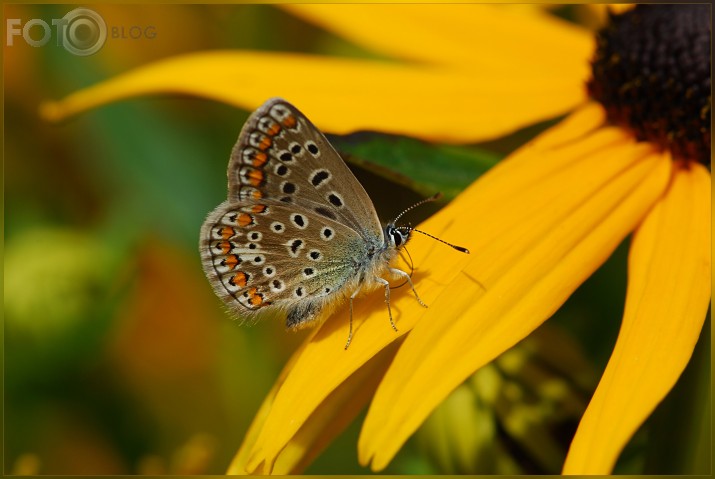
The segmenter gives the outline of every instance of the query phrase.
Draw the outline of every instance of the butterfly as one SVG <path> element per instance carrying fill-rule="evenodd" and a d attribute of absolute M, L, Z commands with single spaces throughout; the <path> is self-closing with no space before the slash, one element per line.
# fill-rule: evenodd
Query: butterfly
<path fill-rule="evenodd" d="M 203 269 L 216 294 L 243 320 L 252 321 L 271 310 L 285 313 L 287 329 L 300 329 L 320 323 L 338 305 L 346 299 L 350 301 L 350 329 L 345 349 L 352 341 L 352 302 L 359 295 L 383 287 L 390 323 L 397 332 L 390 308 L 390 283 L 387 278 L 401 278 L 409 284 L 418 302 L 424 306 L 407 272 L 390 265 L 410 238 L 414 228 L 395 225 L 401 214 L 383 227 L 368 194 L 321 132 L 294 106 L 281 98 L 271 98 L 249 116 L 232 151 L 228 166 L 228 198 L 209 214 L 201 229 L 200 248 Z M 446 243 L 458 250 L 468 253 L 467 249 Z M 435 200 L 436 196 L 418 203 Z"/>

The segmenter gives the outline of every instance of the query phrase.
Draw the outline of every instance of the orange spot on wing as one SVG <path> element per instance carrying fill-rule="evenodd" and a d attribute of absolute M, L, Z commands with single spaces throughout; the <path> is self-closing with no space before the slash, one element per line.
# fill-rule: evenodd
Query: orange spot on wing
<path fill-rule="evenodd" d="M 293 115 L 288 115 L 282 122 L 284 126 L 288 128 L 292 128 L 297 124 L 297 120 L 296 119 Z"/>
<path fill-rule="evenodd" d="M 279 124 L 277 123 L 273 123 L 273 125 L 269 128 L 268 133 L 270 136 L 274 136 L 278 134 L 281 130 L 281 128 Z"/>
<path fill-rule="evenodd" d="M 219 243 L 219 247 L 221 248 L 222 254 L 226 255 L 230 252 L 232 248 L 232 244 L 228 241 L 223 241 Z"/>
<path fill-rule="evenodd" d="M 262 192 L 258 190 L 254 190 L 251 194 L 253 199 L 259 199 L 263 198 L 263 194 Z"/>
<path fill-rule="evenodd" d="M 224 226 L 221 230 L 221 235 L 224 240 L 230 239 L 232 237 L 236 234 L 235 230 L 231 227 L 227 226 Z"/>
<path fill-rule="evenodd" d="M 229 255 L 229 256 L 225 258 L 224 263 L 228 268 L 232 270 L 240 263 L 239 259 L 237 255 Z"/>
<path fill-rule="evenodd" d="M 243 272 L 238 272 L 233 276 L 232 280 L 233 284 L 238 287 L 245 287 L 247 283 L 248 279 L 248 276 Z M 251 288 L 254 289 L 256 288 Z"/>
<path fill-rule="evenodd" d="M 258 205 L 254 205 L 251 210 L 254 213 L 259 214 L 265 212 L 267 208 L 267 206 L 262 204 L 256 204 Z"/>
<path fill-rule="evenodd" d="M 258 146 L 258 150 L 264 151 L 268 149 L 272 144 L 272 139 L 268 136 L 264 136 L 261 140 Z"/>
<path fill-rule="evenodd" d="M 264 152 L 257 152 L 252 158 L 252 163 L 254 167 L 259 168 L 261 167 L 267 162 L 268 158 L 267 154 Z"/>
<path fill-rule="evenodd" d="M 244 227 L 253 224 L 253 217 L 249 214 L 245 213 L 241 213 L 238 217 L 237 219 L 237 223 L 240 227 Z"/>
<path fill-rule="evenodd" d="M 261 294 L 254 294 L 249 297 L 249 301 L 252 306 L 258 306 L 262 304 L 263 302 L 263 298 Z"/>
<path fill-rule="evenodd" d="M 257 187 L 261 185 L 265 178 L 264 171 L 256 169 L 249 172 L 247 176 L 250 184 Z"/>

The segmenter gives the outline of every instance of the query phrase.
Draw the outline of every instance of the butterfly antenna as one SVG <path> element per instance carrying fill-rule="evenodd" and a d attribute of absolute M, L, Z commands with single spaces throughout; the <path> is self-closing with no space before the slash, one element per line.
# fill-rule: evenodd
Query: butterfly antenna
<path fill-rule="evenodd" d="M 452 244 L 425 232 L 416 229 L 408 226 L 403 226 L 401 227 L 396 227 L 395 230 L 401 230 L 414 231 L 420 233 L 436 240 L 449 246 L 458 251 L 463 252 L 469 254 L 469 250 L 466 248 Z M 422 200 L 405 209 L 393 220 L 392 225 L 395 225 L 402 216 L 413 209 L 426 203 L 436 201 L 442 196 L 439 192 L 434 195 L 428 198 Z"/>
<path fill-rule="evenodd" d="M 393 220 L 392 224 L 396 224 L 401 217 L 406 213 L 417 207 L 429 202 L 437 201 L 441 196 L 439 192 L 431 197 L 422 200 L 405 209 Z"/>
<path fill-rule="evenodd" d="M 470 254 L 469 249 L 459 246 L 453 244 L 436 237 L 430 234 L 414 228 L 408 227 L 402 226 L 404 227 L 398 227 L 394 229 L 401 230 L 405 230 L 417 232 L 422 234 L 449 246 L 458 251 L 468 254 Z"/>

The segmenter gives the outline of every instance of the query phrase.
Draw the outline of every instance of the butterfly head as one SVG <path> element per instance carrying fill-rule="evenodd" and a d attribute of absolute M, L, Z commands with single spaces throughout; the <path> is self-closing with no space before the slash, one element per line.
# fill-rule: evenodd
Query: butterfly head
<path fill-rule="evenodd" d="M 405 245 L 408 240 L 410 239 L 412 228 L 408 227 L 397 227 L 393 221 L 385 226 L 384 232 L 386 240 L 390 247 L 397 249 Z"/>

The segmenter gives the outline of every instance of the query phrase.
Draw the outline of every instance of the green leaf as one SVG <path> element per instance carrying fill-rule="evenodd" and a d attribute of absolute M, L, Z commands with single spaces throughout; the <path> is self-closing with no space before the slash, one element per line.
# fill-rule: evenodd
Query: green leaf
<path fill-rule="evenodd" d="M 330 141 L 341 154 L 345 160 L 390 180 L 408 187 L 424 196 L 429 196 L 440 191 L 447 199 L 451 199 L 464 189 L 477 178 L 498 162 L 500 156 L 486 150 L 469 146 L 447 146 L 435 145 L 409 138 L 384 135 L 372 133 L 359 133 L 343 137 L 331 136 Z"/>

